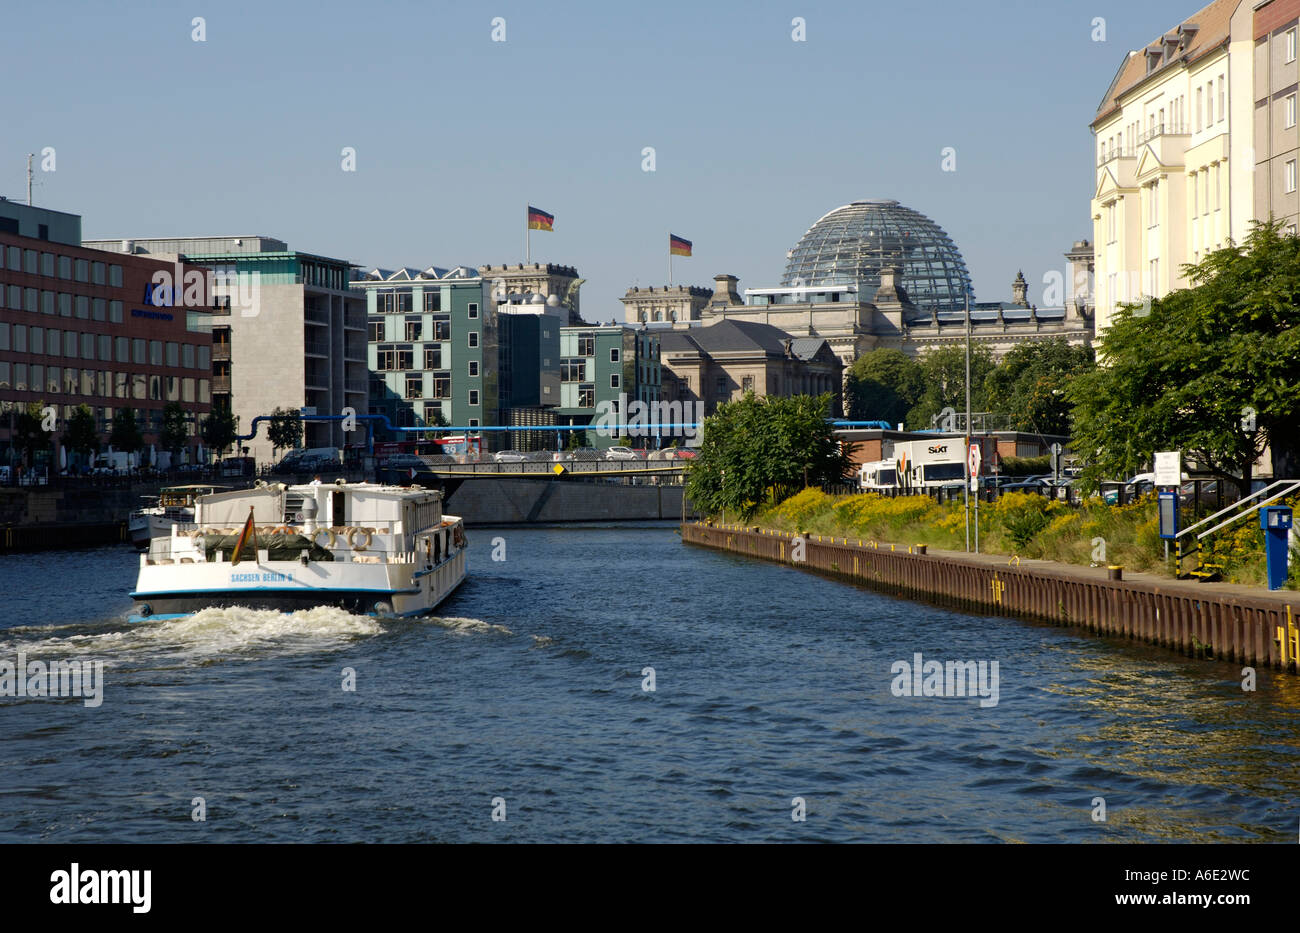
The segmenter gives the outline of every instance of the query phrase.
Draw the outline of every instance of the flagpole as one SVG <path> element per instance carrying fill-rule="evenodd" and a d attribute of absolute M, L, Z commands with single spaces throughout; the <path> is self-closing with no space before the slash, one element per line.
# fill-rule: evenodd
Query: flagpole
<path fill-rule="evenodd" d="M 531 264 L 530 240 L 531 228 L 531 223 L 529 207 L 526 204 L 526 262 Z"/>

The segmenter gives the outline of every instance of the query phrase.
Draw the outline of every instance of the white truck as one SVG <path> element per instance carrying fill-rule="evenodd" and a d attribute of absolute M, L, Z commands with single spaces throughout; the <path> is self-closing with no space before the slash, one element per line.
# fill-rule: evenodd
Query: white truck
<path fill-rule="evenodd" d="M 894 445 L 892 452 L 898 467 L 899 484 L 905 489 L 919 492 L 935 489 L 949 484 L 964 482 L 968 476 L 964 444 L 961 438 L 936 438 L 924 440 L 901 442 Z"/>
<path fill-rule="evenodd" d="M 865 492 L 887 493 L 900 489 L 897 466 L 897 460 L 891 459 L 868 462 L 861 464 L 858 477 L 860 488 Z"/>

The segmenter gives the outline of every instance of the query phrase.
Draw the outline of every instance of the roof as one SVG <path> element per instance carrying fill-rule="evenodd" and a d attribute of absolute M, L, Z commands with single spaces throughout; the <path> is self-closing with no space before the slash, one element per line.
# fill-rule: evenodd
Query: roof
<path fill-rule="evenodd" d="M 378 281 L 395 283 L 402 282 L 454 279 L 471 279 L 480 277 L 478 271 L 472 266 L 458 265 L 450 268 L 430 266 L 422 270 L 412 267 L 402 267 L 396 270 L 375 268 L 360 274 L 355 281 L 360 282 Z"/>
<path fill-rule="evenodd" d="M 774 326 L 760 322 L 732 319 L 726 319 L 710 325 L 693 327 L 686 331 L 681 330 L 665 331 L 660 337 L 661 354 L 690 353 L 696 352 L 707 355 L 760 351 L 766 354 L 782 357 L 789 355 L 805 361 L 811 361 L 827 342 L 821 337 L 794 337 Z"/>
<path fill-rule="evenodd" d="M 1150 77 L 1177 63 L 1191 63 L 1228 42 L 1231 18 L 1242 0 L 1216 0 L 1185 20 L 1169 32 L 1155 38 L 1142 49 L 1127 53 L 1098 108 L 1097 115 L 1092 124 L 1094 126 L 1119 108 L 1119 98 Z M 1160 64 L 1153 71 L 1148 71 L 1148 51 L 1162 52 Z"/>

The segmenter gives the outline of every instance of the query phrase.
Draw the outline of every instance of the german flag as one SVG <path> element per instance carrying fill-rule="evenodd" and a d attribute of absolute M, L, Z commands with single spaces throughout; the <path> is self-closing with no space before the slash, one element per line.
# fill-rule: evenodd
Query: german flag
<path fill-rule="evenodd" d="M 250 514 L 240 534 L 237 539 L 232 555 L 231 566 L 237 565 L 240 561 L 241 554 L 246 545 L 253 537 L 255 532 L 253 512 L 253 507 L 250 506 Z M 256 549 L 254 549 L 254 559 L 256 559 Z"/>
<path fill-rule="evenodd" d="M 553 232 L 554 215 L 529 205 L 528 210 L 528 229 L 535 229 Z"/>
<path fill-rule="evenodd" d="M 692 256 L 692 242 L 683 238 L 670 233 L 670 254 L 680 256 Z"/>

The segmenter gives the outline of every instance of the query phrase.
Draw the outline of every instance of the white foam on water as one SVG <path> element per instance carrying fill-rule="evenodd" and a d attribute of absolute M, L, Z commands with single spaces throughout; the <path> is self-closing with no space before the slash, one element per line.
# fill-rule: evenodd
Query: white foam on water
<path fill-rule="evenodd" d="M 301 653 L 339 647 L 358 637 L 380 634 L 384 629 L 375 619 L 352 614 L 340 608 L 323 606 L 289 613 L 238 607 L 205 609 L 180 619 L 149 621 L 128 624 L 120 631 L 39 638 L 0 643 L 0 656 L 12 656 L 21 650 L 32 658 L 48 655 L 63 657 L 89 657 L 155 655 L 195 658 L 247 653 Z"/>
<path fill-rule="evenodd" d="M 494 624 L 478 619 L 462 617 L 438 617 L 434 616 L 425 619 L 430 623 L 440 626 L 458 634 L 482 634 L 497 633 L 507 635 L 513 635 L 512 631 L 505 626 Z"/>

